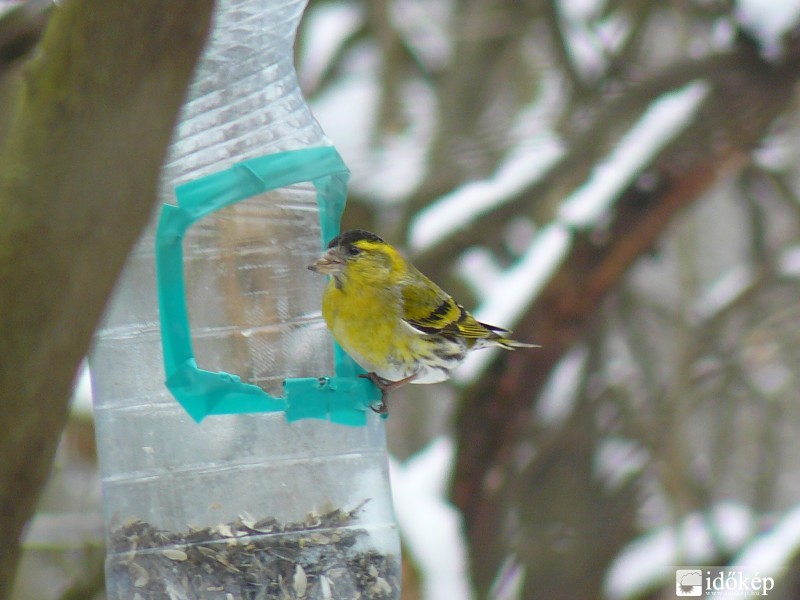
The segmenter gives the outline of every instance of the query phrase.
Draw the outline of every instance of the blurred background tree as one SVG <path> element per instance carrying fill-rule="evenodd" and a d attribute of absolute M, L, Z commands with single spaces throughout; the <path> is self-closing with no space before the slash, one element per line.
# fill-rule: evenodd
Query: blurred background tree
<path fill-rule="evenodd" d="M 800 56 L 797 3 L 713 1 L 631 2 L 623 0 L 435 1 L 365 2 L 311 2 L 299 39 L 300 76 L 316 113 L 355 173 L 346 224 L 380 231 L 405 249 L 418 266 L 488 321 L 514 327 L 517 338 L 541 343 L 542 350 L 499 355 L 460 371 L 457 386 L 408 386 L 391 405 L 390 446 L 399 458 L 421 451 L 437 435 L 456 440 L 449 496 L 462 515 L 475 597 L 574 598 L 674 596 L 669 565 L 730 563 L 798 501 L 797 452 L 799 237 L 797 81 Z M 673 546 L 635 564 L 636 548 L 656 533 L 673 535 Z M 687 529 L 697 518 L 707 542 L 698 545 Z M 800 545 L 785 549 L 787 564 Z"/>
<path fill-rule="evenodd" d="M 674 565 L 742 564 L 758 558 L 759 544 L 770 543 L 774 570 L 785 566 L 778 597 L 797 597 L 794 561 L 800 542 L 794 523 L 800 513 L 798 370 L 800 363 L 800 199 L 797 82 L 800 72 L 799 5 L 793 1 L 673 0 L 665 3 L 622 0 L 311 0 L 297 36 L 297 71 L 313 110 L 354 173 L 344 226 L 375 230 L 404 249 L 419 267 L 487 321 L 514 328 L 517 338 L 542 344 L 538 351 L 483 355 L 460 370 L 453 384 L 405 387 L 393 396 L 388 438 L 393 454 L 407 465 L 436 449 L 446 448 L 449 501 L 458 509 L 468 553 L 469 586 L 432 597 L 438 567 L 415 549 L 412 530 L 400 523 L 410 549 L 404 595 L 433 600 L 564 598 L 674 598 Z M 88 455 L 74 452 L 79 426 L 62 442 L 60 474 L 80 472 Z M 52 589 L 81 589 L 80 569 L 72 562 L 61 566 Z M 99 552 L 85 551 L 77 559 L 87 574 L 98 573 Z M 28 546 L 47 538 L 47 521 L 42 519 Z M 414 496 L 419 481 L 408 480 L 400 491 Z M 430 514 L 412 513 L 410 519 L 432 521 Z"/>

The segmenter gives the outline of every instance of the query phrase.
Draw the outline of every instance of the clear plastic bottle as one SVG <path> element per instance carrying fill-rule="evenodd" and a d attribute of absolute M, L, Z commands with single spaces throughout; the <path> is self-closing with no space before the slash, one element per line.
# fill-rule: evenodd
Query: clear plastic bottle
<path fill-rule="evenodd" d="M 382 422 L 372 414 L 366 427 L 349 427 L 315 419 L 288 424 L 282 413 L 212 416 L 196 424 L 165 388 L 156 289 L 153 223 L 138 244 L 117 287 L 90 357 L 108 542 L 106 570 L 109 599 L 183 598 L 399 598 L 399 543 L 392 510 Z M 234 373 L 276 395 L 284 378 L 333 374 L 333 351 L 319 313 L 322 280 L 305 268 L 320 251 L 320 229 L 314 188 L 309 182 L 260 195 L 210 215 L 190 229 L 184 241 L 187 299 L 197 362 L 204 368 Z M 173 187 L 264 154 L 329 144 L 299 91 L 292 62 L 294 36 L 305 2 L 280 0 L 223 0 L 219 5 L 212 37 L 189 93 L 164 173 L 164 202 L 173 202 Z"/>

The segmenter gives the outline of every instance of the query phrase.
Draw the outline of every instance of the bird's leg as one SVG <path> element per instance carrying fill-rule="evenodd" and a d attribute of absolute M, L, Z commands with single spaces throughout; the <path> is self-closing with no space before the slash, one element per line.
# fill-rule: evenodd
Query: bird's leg
<path fill-rule="evenodd" d="M 360 374 L 359 377 L 368 379 L 380 389 L 381 393 L 381 399 L 378 406 L 370 405 L 370 409 L 379 414 L 388 414 L 388 407 L 386 402 L 387 394 L 394 389 L 412 381 L 417 377 L 417 372 L 400 380 L 394 381 L 388 380 L 378 375 L 374 372 L 370 372 L 365 374 Z"/>

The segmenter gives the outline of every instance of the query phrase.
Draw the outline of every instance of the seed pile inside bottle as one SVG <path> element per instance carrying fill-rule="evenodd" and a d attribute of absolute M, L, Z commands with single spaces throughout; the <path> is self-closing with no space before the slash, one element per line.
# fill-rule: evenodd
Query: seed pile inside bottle
<path fill-rule="evenodd" d="M 109 597 L 130 600 L 194 599 L 221 600 L 336 600 L 391 600 L 399 597 L 399 560 L 395 556 L 377 551 L 367 530 L 353 524 L 366 501 L 351 510 L 334 509 L 322 514 L 311 513 L 301 522 L 281 522 L 271 516 L 257 520 L 249 515 L 242 515 L 234 521 L 204 528 L 189 527 L 183 532 L 163 531 L 141 520 L 131 520 L 112 530 L 107 574 L 110 578 L 108 587 Z"/>

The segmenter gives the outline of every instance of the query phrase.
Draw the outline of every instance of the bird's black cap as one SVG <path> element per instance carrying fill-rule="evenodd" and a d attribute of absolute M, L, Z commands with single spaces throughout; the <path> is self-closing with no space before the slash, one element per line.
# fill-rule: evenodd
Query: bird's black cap
<path fill-rule="evenodd" d="M 331 240 L 327 247 L 328 249 L 340 246 L 350 246 L 359 241 L 384 242 L 384 240 L 375 234 L 364 230 L 354 229 L 342 233 Z"/>

